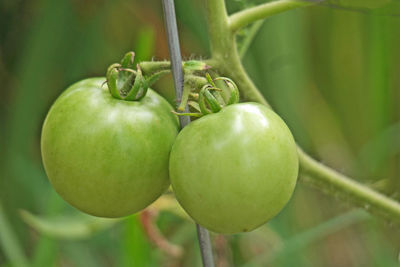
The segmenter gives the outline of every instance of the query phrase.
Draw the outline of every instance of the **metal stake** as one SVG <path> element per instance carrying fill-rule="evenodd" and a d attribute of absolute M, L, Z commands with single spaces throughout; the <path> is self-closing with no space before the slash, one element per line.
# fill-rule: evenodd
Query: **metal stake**
<path fill-rule="evenodd" d="M 182 61 L 181 57 L 178 33 L 175 11 L 174 4 L 174 0 L 162 0 L 164 17 L 165 24 L 168 42 L 169 51 L 173 78 L 177 102 L 178 104 L 180 103 L 183 91 L 183 85 L 184 79 L 182 67 Z M 214 264 L 210 239 L 208 231 L 202 227 L 200 225 L 196 224 L 197 231 L 201 253 L 203 264 L 204 267 L 214 267 Z M 179 116 L 180 122 L 182 128 L 190 123 L 190 116 Z M 185 111 L 186 113 L 188 111 L 188 107 L 186 104 Z"/>

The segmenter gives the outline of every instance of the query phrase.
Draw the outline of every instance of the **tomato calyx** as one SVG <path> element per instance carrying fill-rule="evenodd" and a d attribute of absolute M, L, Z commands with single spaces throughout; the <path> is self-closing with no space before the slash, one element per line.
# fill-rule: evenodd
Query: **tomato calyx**
<path fill-rule="evenodd" d="M 151 74 L 147 77 L 144 76 L 139 64 L 136 65 L 136 71 L 134 63 L 135 52 L 128 52 L 123 58 L 120 63 L 116 63 L 109 66 L 106 75 L 108 88 L 110 93 L 114 98 L 122 100 L 131 101 L 138 101 L 143 98 L 146 94 L 149 87 L 161 77 L 165 74 L 169 72 L 169 70 L 161 70 Z"/>
<path fill-rule="evenodd" d="M 130 101 L 138 101 L 146 95 L 148 88 L 160 78 L 171 71 L 171 64 L 167 61 L 146 61 L 135 64 L 134 62 L 135 52 L 127 52 L 120 63 L 114 63 L 108 67 L 106 75 L 107 80 L 106 81 L 110 93 L 115 99 Z M 211 68 L 206 62 L 197 60 L 190 60 L 182 62 L 182 68 L 185 73 L 185 79 L 186 87 L 191 87 L 185 91 L 186 93 L 183 97 L 188 97 L 192 88 L 199 88 L 207 82 L 206 79 L 195 74 L 197 72 L 205 71 Z"/>
<path fill-rule="evenodd" d="M 184 113 L 179 112 L 173 112 L 178 115 L 197 117 L 201 117 L 208 114 L 216 113 L 226 106 L 238 103 L 239 101 L 239 91 L 237 86 L 230 78 L 224 77 L 219 77 L 214 79 L 207 73 L 206 75 L 207 83 L 201 87 L 199 93 L 187 93 L 187 96 L 185 98 L 185 87 L 184 89 L 184 93 L 181 104 L 178 108 L 178 111 L 183 110 L 182 106 L 183 108 L 187 103 L 191 109 L 197 112 Z M 188 99 L 190 95 L 196 101 L 189 101 Z"/>

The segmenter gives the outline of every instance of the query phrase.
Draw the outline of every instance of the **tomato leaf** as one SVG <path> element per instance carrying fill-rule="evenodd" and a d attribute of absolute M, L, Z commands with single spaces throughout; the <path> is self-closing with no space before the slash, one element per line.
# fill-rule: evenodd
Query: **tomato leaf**
<path fill-rule="evenodd" d="M 23 221 L 39 233 L 47 236 L 59 239 L 65 239 L 72 240 L 85 239 L 90 237 L 97 232 L 109 228 L 122 219 L 109 219 L 96 217 L 88 215 L 82 213 L 71 215 L 47 216 L 41 216 L 35 215 L 25 210 L 21 210 L 20 215 Z"/>

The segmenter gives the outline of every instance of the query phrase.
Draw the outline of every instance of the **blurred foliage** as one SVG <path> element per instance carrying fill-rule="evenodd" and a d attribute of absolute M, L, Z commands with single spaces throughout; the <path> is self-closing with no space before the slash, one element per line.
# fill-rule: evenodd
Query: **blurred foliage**
<path fill-rule="evenodd" d="M 48 182 L 41 163 L 39 139 L 42 121 L 51 104 L 64 88 L 76 81 L 87 77 L 104 75 L 107 65 L 117 61 L 127 51 L 134 50 L 140 60 L 169 58 L 160 1 L 92 0 L 81 1 L 75 0 L 2 0 L 0 4 L 0 78 L 2 82 L 0 104 L 0 266 L 200 266 L 201 262 L 194 224 L 184 218 L 171 199 L 159 203 L 156 224 L 169 241 L 185 248 L 181 258 L 173 258 L 151 243 L 137 214 L 112 225 L 105 224 L 101 231 L 91 231 L 87 222 L 98 221 L 78 214 L 71 223 L 71 214 L 78 213 L 57 196 Z M 400 96 L 400 18 L 396 16 L 384 16 L 382 11 L 357 12 L 318 6 L 300 10 L 291 11 L 260 22 L 256 29 L 242 31 L 242 37 L 252 32 L 254 39 L 243 56 L 246 69 L 272 105 L 288 124 L 302 147 L 324 162 L 367 183 L 378 184 L 380 189 L 395 197 L 399 197 L 400 181 L 400 109 L 398 103 Z M 266 225 L 251 233 L 229 236 L 212 235 L 218 266 L 398 266 L 400 235 L 398 230 L 359 211 L 349 211 L 350 207 L 315 190 L 299 184 L 292 200 L 282 213 Z M 185 58 L 206 58 L 209 54 L 204 5 L 203 1 L 175 0 L 182 47 Z M 157 82 L 156 89 L 172 102 L 173 94 L 170 77 Z M 228 7 L 231 12 L 265 1 L 257 0 L 228 0 Z M 73 229 L 77 229 L 84 233 L 78 240 L 72 240 Z M 65 238 L 57 232 L 60 228 L 71 236 Z M 61 226 L 54 228 L 54 217 Z M 24 217 L 20 217 L 20 210 L 26 210 Z"/>

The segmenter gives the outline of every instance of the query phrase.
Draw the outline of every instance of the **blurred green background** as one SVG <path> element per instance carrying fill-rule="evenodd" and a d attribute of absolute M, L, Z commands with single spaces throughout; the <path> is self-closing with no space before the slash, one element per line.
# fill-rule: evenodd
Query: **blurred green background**
<path fill-rule="evenodd" d="M 126 51 L 134 50 L 140 60 L 165 59 L 168 55 L 160 1 L 92 0 L 1 0 L 0 5 L 0 160 L 0 266 L 83 266 L 201 266 L 194 224 L 173 212 L 177 203 L 153 208 L 153 212 L 159 210 L 153 221 L 169 242 L 184 248 L 184 254 L 175 257 L 150 241 L 137 214 L 119 221 L 100 220 L 81 214 L 59 198 L 50 186 L 43 169 L 40 153 L 40 133 L 42 122 L 51 104 L 68 85 L 83 78 L 104 75 L 108 65 L 119 60 Z M 302 10 L 295 10 L 271 18 L 264 22 L 243 58 L 246 69 L 272 105 L 286 121 L 303 148 L 321 161 L 394 197 L 399 197 L 400 177 L 400 17 L 375 15 L 323 7 L 313 7 Z M 400 234 L 397 228 L 347 204 L 300 183 L 292 199 L 283 212 L 266 225 L 250 233 L 228 236 L 212 235 L 217 266 L 399 266 Z M 183 54 L 186 59 L 209 56 L 204 0 L 175 0 Z M 172 80 L 168 76 L 157 83 L 156 89 L 172 102 L 173 96 Z M 228 6 L 231 12 L 249 3 L 230 0 Z M 239 38 L 249 32 L 244 30 Z"/>

